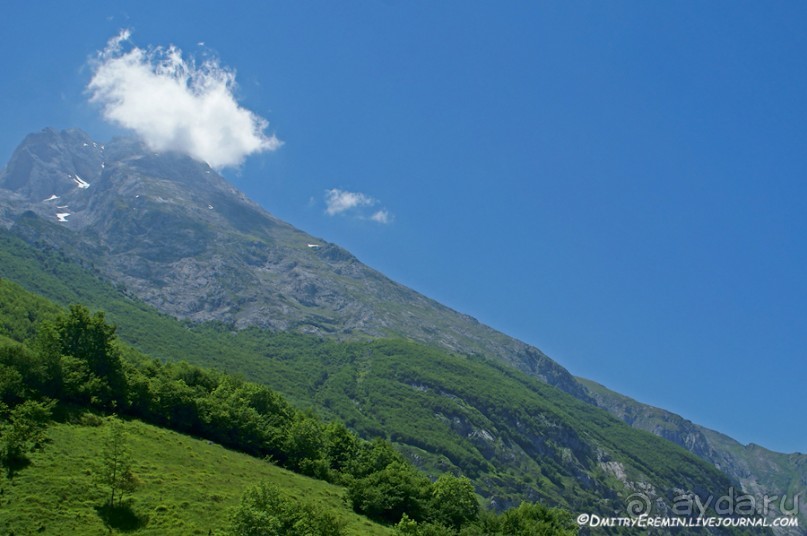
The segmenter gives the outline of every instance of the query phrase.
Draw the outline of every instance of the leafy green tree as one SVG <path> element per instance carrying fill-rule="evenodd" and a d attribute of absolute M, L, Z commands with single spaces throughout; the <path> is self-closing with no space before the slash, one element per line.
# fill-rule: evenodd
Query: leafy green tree
<path fill-rule="evenodd" d="M 223 377 L 221 382 L 209 393 L 198 398 L 196 402 L 200 413 L 200 420 L 208 437 L 257 456 L 271 456 L 284 464 L 287 460 L 285 447 L 286 441 L 286 418 L 275 415 L 265 415 L 251 405 L 256 401 L 254 395 L 257 387 L 244 385 L 230 377 Z"/>
<path fill-rule="evenodd" d="M 19 371 L 15 368 L 0 363 L 0 401 L 7 403 L 12 403 L 20 401 L 24 396 L 25 388 L 23 378 Z"/>
<path fill-rule="evenodd" d="M 111 391 L 107 382 L 103 379 L 93 374 L 85 360 L 68 355 L 64 355 L 60 360 L 61 374 L 61 384 L 62 398 L 68 401 L 84 404 L 100 403 L 101 399 L 107 399 L 111 397 Z"/>
<path fill-rule="evenodd" d="M 132 470 L 132 459 L 128 443 L 128 438 L 122 421 L 117 416 L 112 416 L 107 419 L 107 436 L 103 444 L 101 460 L 96 474 L 98 482 L 109 489 L 109 497 L 108 506 L 115 508 L 115 499 L 118 498 L 118 506 L 120 506 L 126 493 L 130 493 L 134 491 L 139 483 Z"/>
<path fill-rule="evenodd" d="M 150 407 L 151 414 L 159 422 L 181 432 L 191 432 L 198 433 L 199 412 L 196 403 L 197 392 L 182 380 L 178 379 L 172 380 L 166 375 L 155 377 L 150 383 L 151 400 Z"/>
<path fill-rule="evenodd" d="M 327 470 L 326 463 L 323 458 L 323 448 L 324 430 L 320 421 L 310 416 L 299 413 L 293 420 L 287 432 L 285 448 L 289 466 L 298 471 L 311 476 L 323 477 Z"/>
<path fill-rule="evenodd" d="M 42 445 L 45 439 L 45 431 L 49 422 L 55 402 L 51 401 L 27 401 L 18 405 L 10 411 L 6 420 L 0 426 L 0 462 L 6 467 L 7 475 L 12 477 L 14 472 L 25 460 L 25 454 L 31 450 Z"/>
<path fill-rule="evenodd" d="M 263 482 L 258 485 L 248 489 L 244 494 L 239 505 L 232 514 L 230 531 L 233 536 L 341 536 L 344 532 L 344 523 L 330 511 L 325 511 L 309 503 L 293 501 L 281 494 L 277 487 Z"/>
<path fill-rule="evenodd" d="M 465 525 L 459 532 L 459 536 L 504 536 L 502 529 L 502 519 L 503 515 L 487 509 L 482 509 L 479 513 L 477 520 L 470 524 Z"/>
<path fill-rule="evenodd" d="M 336 422 L 331 422 L 325 428 L 324 433 L 325 453 L 330 467 L 333 471 L 340 472 L 344 472 L 349 468 L 351 461 L 355 459 L 359 452 L 359 439 L 355 434 L 348 430 L 344 424 Z"/>
<path fill-rule="evenodd" d="M 418 523 L 404 514 L 399 523 L 394 528 L 396 536 L 456 536 L 456 531 L 443 525 L 426 522 L 422 523 Z"/>
<path fill-rule="evenodd" d="M 445 474 L 440 476 L 432 486 L 430 508 L 431 516 L 433 520 L 444 525 L 458 530 L 464 525 L 477 519 L 479 514 L 479 504 L 476 498 L 473 485 L 467 477 L 459 477 L 449 474 Z"/>
<path fill-rule="evenodd" d="M 507 535 L 518 536 L 572 536 L 578 534 L 578 527 L 568 511 L 556 508 L 550 508 L 537 503 L 530 503 L 524 502 L 518 507 L 507 510 L 502 515 L 502 532 Z"/>
<path fill-rule="evenodd" d="M 428 510 L 431 482 L 413 467 L 405 463 L 396 461 L 382 469 L 363 478 L 355 480 L 348 485 L 348 496 L 355 511 L 375 519 L 390 523 L 398 523 L 405 514 L 417 521 L 425 519 Z"/>
<path fill-rule="evenodd" d="M 404 463 L 404 458 L 389 442 L 379 438 L 375 438 L 369 442 L 364 442 L 359 445 L 357 456 L 347 464 L 347 472 L 355 478 L 362 478 L 374 473 L 382 470 L 394 462 Z"/>
<path fill-rule="evenodd" d="M 31 390 L 44 396 L 59 399 L 62 395 L 62 376 L 61 355 L 59 351 L 58 338 L 53 321 L 43 321 L 39 325 L 31 343 L 22 354 L 18 354 L 13 360 L 14 364 L 23 375 L 26 386 Z"/>
<path fill-rule="evenodd" d="M 30 398 L 37 398 L 43 395 L 48 396 L 55 396 L 59 394 L 50 389 L 51 384 L 59 378 L 58 362 L 49 365 L 45 359 L 21 344 L 7 344 L 0 346 L 0 395 L 5 402 L 12 404 Z"/>
<path fill-rule="evenodd" d="M 79 402 L 90 402 L 106 408 L 114 407 L 118 401 L 126 401 L 125 392 L 126 383 L 120 352 L 116 345 L 115 326 L 106 323 L 104 313 L 100 311 L 93 314 L 83 305 L 71 305 L 67 314 L 62 314 L 51 324 L 45 323 L 41 329 L 37 345 L 45 359 L 51 360 L 56 355 L 60 356 L 65 383 L 64 388 L 66 397 Z"/>

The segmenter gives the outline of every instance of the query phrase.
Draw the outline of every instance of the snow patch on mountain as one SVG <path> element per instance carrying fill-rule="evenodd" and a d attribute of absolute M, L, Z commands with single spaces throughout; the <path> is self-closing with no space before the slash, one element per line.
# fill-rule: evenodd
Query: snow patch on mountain
<path fill-rule="evenodd" d="M 90 184 L 82 179 L 81 178 L 81 177 L 76 174 L 77 175 L 69 175 L 76 184 L 78 188 L 85 189 L 89 188 Z"/>

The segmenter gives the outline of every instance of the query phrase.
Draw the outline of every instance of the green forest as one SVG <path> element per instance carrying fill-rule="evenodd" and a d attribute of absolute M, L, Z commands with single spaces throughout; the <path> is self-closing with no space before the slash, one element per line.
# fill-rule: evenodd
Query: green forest
<path fill-rule="evenodd" d="M 97 492 L 94 507 L 100 520 L 111 529 L 129 530 L 148 527 L 148 514 L 138 510 L 138 493 L 155 484 L 137 470 L 140 449 L 131 431 L 134 422 L 147 423 L 249 455 L 262 464 L 276 466 L 343 488 L 346 503 L 354 512 L 403 534 L 576 534 L 575 524 L 567 511 L 529 502 L 497 514 L 481 507 L 470 479 L 447 472 L 432 480 L 414 466 L 386 439 L 363 440 L 340 421 L 324 421 L 312 412 L 298 409 L 272 389 L 233 375 L 180 362 L 165 362 L 147 356 L 118 340 L 115 326 L 107 322 L 105 314 L 74 303 L 66 311 L 6 280 L 0 282 L 0 459 L 6 478 L 5 488 L 13 488 L 51 447 L 50 430 L 65 434 L 65 427 L 102 429 L 98 451 L 87 471 Z M 238 504 L 230 508 L 217 533 L 238 535 L 289 534 L 346 534 L 351 532 L 339 507 L 325 507 L 321 502 L 297 498 L 270 481 L 259 480 L 243 488 Z M 24 527 L 25 518 L 14 521 Z"/>
<path fill-rule="evenodd" d="M 713 466 L 668 441 L 631 427 L 601 410 L 487 356 L 458 354 L 399 338 L 323 337 L 214 323 L 191 324 L 159 312 L 96 275 L 91 266 L 82 265 L 44 243 L 30 244 L 0 229 L 0 346 L 8 357 L 2 362 L 6 424 L 19 404 L 35 401 L 50 417 L 44 436 L 83 443 L 95 431 L 94 443 L 103 442 L 107 424 L 90 429 L 81 415 L 116 416 L 127 426 L 154 426 L 219 446 L 266 466 L 314 480 L 344 499 L 307 501 L 339 514 L 346 534 L 370 534 L 377 530 L 431 533 L 514 533 L 502 525 L 506 519 L 558 525 L 573 531 L 570 512 L 621 513 L 633 489 L 624 482 L 651 483 L 662 498 L 682 487 L 706 497 L 713 490 L 729 489 L 733 483 Z M 190 507 L 170 508 L 153 495 L 149 483 L 160 479 L 150 459 L 133 457 L 134 475 L 145 484 L 125 496 L 135 510 L 146 509 L 150 522 L 136 530 L 166 534 L 166 515 L 182 516 Z M 233 528 L 228 512 L 237 508 L 249 488 L 262 484 L 257 477 L 217 484 L 211 494 L 222 499 L 199 511 L 218 534 Z M 479 513 L 459 526 L 434 497 L 436 484 L 444 474 L 452 489 L 473 489 Z M 23 448 L 23 457 L 33 462 L 8 481 L 4 500 L 8 501 L 48 462 L 57 445 L 32 439 Z M 0 510 L 0 517 L 20 512 L 28 499 L 40 500 L 42 485 L 31 490 L 13 509 Z M 80 494 L 82 511 L 93 510 L 107 495 L 99 492 L 91 497 Z M 177 489 L 194 487 L 198 476 L 173 472 Z M 97 478 L 76 474 L 73 489 L 98 488 Z M 93 346 L 100 351 L 91 358 L 74 356 L 76 344 Z M 406 489 L 406 493 L 372 493 L 385 486 Z M 130 450 L 141 455 L 157 449 L 145 444 Z M 616 464 L 625 472 L 619 479 L 606 466 Z M 295 483 L 290 494 L 305 502 Z M 60 494 L 59 505 L 74 495 Z M 184 527 L 175 534 L 197 533 Z M 57 463 L 56 472 L 70 473 Z"/>

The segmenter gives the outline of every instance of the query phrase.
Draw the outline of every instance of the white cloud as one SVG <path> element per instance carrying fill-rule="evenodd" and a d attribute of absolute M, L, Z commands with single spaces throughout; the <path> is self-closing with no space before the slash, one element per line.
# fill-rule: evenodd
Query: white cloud
<path fill-rule="evenodd" d="M 369 219 L 378 223 L 385 224 L 391 223 L 392 216 L 387 209 L 383 208 L 376 211 L 368 217 L 367 212 L 360 210 L 378 205 L 379 201 L 372 197 L 360 192 L 353 192 L 337 189 L 330 189 L 325 191 L 326 214 L 332 216 L 349 213 L 353 216 L 359 219 Z"/>
<path fill-rule="evenodd" d="M 88 86 L 92 101 L 100 104 L 106 119 L 136 132 L 151 149 L 181 151 L 216 168 L 239 165 L 249 154 L 276 149 L 283 143 L 273 135 L 268 136 L 263 132 L 269 125 L 265 119 L 240 106 L 235 97 L 235 72 L 209 59 L 199 65 L 191 58 L 185 60 L 181 50 L 173 46 L 142 49 L 131 44 L 129 30 L 124 30 L 109 41 L 93 63 L 94 73 Z"/>
<path fill-rule="evenodd" d="M 375 205 L 378 202 L 373 198 L 362 193 L 345 191 L 337 189 L 331 189 L 326 191 L 326 213 L 329 215 L 334 215 L 345 212 L 358 207 Z"/>
<path fill-rule="evenodd" d="M 392 217 L 390 213 L 385 209 L 381 209 L 373 214 L 370 219 L 376 222 L 383 224 L 388 224 L 392 222 Z"/>

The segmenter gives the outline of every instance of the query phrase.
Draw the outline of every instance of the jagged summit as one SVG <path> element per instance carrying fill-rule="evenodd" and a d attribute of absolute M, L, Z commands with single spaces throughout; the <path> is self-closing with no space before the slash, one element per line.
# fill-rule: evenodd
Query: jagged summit
<path fill-rule="evenodd" d="M 498 332 L 394 282 L 360 262 L 346 250 L 305 233 L 280 220 L 251 201 L 206 164 L 179 153 L 155 153 L 136 140 L 120 138 L 102 145 L 80 130 L 46 130 L 26 137 L 0 176 L 0 188 L 6 190 L 0 220 L 20 234 L 58 244 L 71 243 L 71 254 L 85 256 L 103 275 L 166 313 L 194 321 L 221 321 L 239 328 L 254 326 L 338 336 L 400 336 L 437 345 L 461 353 L 498 357 L 585 400 L 585 391 L 568 372 L 538 350 Z M 33 225 L 29 213 L 37 214 L 39 220 L 52 225 Z"/>
<path fill-rule="evenodd" d="M 58 131 L 48 128 L 38 133 L 29 135 L 14 153 L 7 167 L 0 175 L 0 187 L 13 192 L 17 200 L 29 204 L 29 209 L 46 219 L 55 219 L 73 229 L 80 229 L 93 221 L 91 205 L 112 191 L 126 200 L 130 192 L 139 188 L 144 191 L 134 194 L 135 199 L 155 189 L 153 179 L 159 179 L 166 184 L 174 183 L 185 184 L 188 192 L 171 191 L 172 197 L 151 196 L 168 203 L 199 201 L 215 196 L 216 192 L 231 191 L 254 210 L 259 208 L 238 193 L 206 164 L 196 161 L 180 153 L 153 153 L 139 140 L 132 138 L 116 138 L 105 144 L 93 141 L 87 133 L 77 129 Z M 55 217 L 60 213 L 69 212 L 69 216 Z"/>
<path fill-rule="evenodd" d="M 94 142 L 84 131 L 74 129 L 58 132 L 52 129 L 46 129 L 39 133 L 28 135 L 12 156 L 6 168 L 0 176 L 0 182 L 3 188 L 13 191 L 30 200 L 41 198 L 55 200 L 79 187 L 84 188 L 102 174 L 104 160 L 103 147 Z"/>

